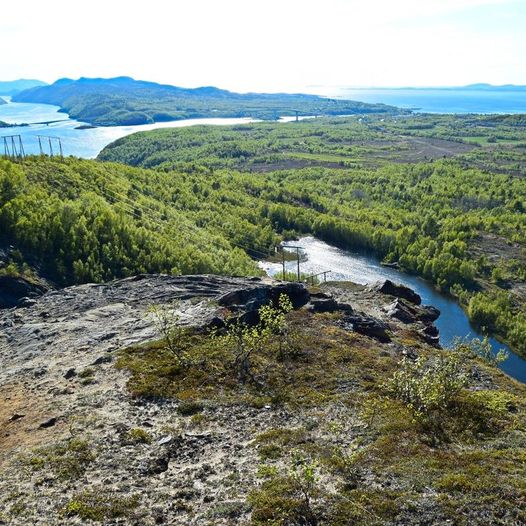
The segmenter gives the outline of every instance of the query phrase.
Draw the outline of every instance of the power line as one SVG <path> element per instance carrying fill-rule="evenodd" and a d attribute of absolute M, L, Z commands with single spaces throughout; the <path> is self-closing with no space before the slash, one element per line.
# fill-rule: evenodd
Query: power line
<path fill-rule="evenodd" d="M 153 212 L 158 213 L 158 211 L 152 208 L 142 204 L 140 209 L 136 204 L 129 201 L 130 198 L 121 194 L 114 190 L 107 187 L 104 189 L 96 184 L 95 188 L 91 187 L 85 187 L 82 189 L 101 194 L 111 205 L 141 220 L 146 218 L 161 228 L 160 234 L 164 237 L 168 237 L 165 231 L 167 225 L 158 218 L 153 215 Z M 227 238 L 226 241 L 232 246 L 241 249 L 247 254 L 252 253 L 261 257 L 268 257 L 269 254 L 243 244 L 232 241 Z M 177 226 L 182 226 L 188 230 L 193 230 L 193 235 L 201 237 L 204 232 L 193 224 L 182 223 Z M 210 241 L 215 247 L 223 250 L 227 249 L 212 238 Z M 194 240 L 183 234 L 184 241 L 193 242 Z M 57 179 L 51 180 L 61 186 Z M 179 232 L 180 236 L 183 233 Z"/>

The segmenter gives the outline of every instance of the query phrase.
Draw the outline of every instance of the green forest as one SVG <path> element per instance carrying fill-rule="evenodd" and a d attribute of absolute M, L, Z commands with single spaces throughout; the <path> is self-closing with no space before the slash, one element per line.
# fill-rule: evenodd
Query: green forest
<path fill-rule="evenodd" d="M 422 276 L 458 297 L 470 317 L 477 325 L 497 334 L 523 353 L 526 349 L 526 264 L 526 183 L 521 175 L 526 167 L 526 124 L 522 116 L 453 116 L 415 115 L 390 117 L 376 116 L 306 121 L 284 125 L 266 123 L 222 128 L 193 127 L 182 130 L 162 130 L 129 136 L 112 144 L 101 153 L 100 158 L 170 172 L 207 173 L 209 181 L 216 177 L 241 178 L 245 192 L 263 201 L 263 217 L 270 219 L 273 229 L 284 237 L 309 232 L 326 241 L 344 247 L 371 251 L 387 262 L 398 262 L 402 269 Z"/>
<path fill-rule="evenodd" d="M 14 101 L 52 104 L 57 105 L 75 119 L 99 126 L 134 125 L 194 118 L 246 117 L 264 120 L 276 120 L 283 116 L 336 115 L 378 113 L 403 113 L 402 110 L 382 104 L 370 104 L 354 101 L 328 98 L 305 94 L 276 94 L 252 93 L 240 94 L 212 87 L 204 87 L 192 89 L 135 80 L 128 77 L 118 77 L 110 79 L 99 79 L 81 78 L 75 81 L 70 79 L 60 79 L 51 85 L 32 88 L 15 95 Z"/>
<path fill-rule="evenodd" d="M 522 117 L 378 116 L 318 119 L 286 124 L 262 123 L 229 127 L 193 127 L 145 132 L 121 139 L 104 149 L 97 161 L 32 157 L 17 165 L 4 160 L 0 166 L 0 239 L 2 246 L 14 245 L 8 271 L 30 273 L 29 268 L 60 285 L 106 280 L 145 272 L 258 275 L 256 260 L 268 257 L 281 240 L 308 233 L 342 247 L 370 251 L 386 262 L 397 262 L 403 270 L 420 275 L 457 297 L 475 323 L 500 336 L 519 351 L 526 351 L 526 214 L 526 182 L 521 175 L 526 166 L 526 137 Z"/>

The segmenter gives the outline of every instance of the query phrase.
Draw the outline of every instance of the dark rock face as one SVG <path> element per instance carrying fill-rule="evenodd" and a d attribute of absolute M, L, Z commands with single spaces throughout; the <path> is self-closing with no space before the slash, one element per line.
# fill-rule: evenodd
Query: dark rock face
<path fill-rule="evenodd" d="M 416 310 L 411 305 L 404 301 L 399 299 L 395 299 L 395 301 L 387 307 L 387 313 L 390 317 L 395 318 L 405 323 L 411 323 L 415 322 L 417 318 L 417 314 Z"/>
<path fill-rule="evenodd" d="M 234 307 L 244 306 L 245 309 L 250 311 L 255 310 L 268 303 L 277 304 L 281 295 L 284 294 L 288 295 L 295 309 L 299 308 L 306 304 L 309 300 L 310 296 L 304 285 L 300 283 L 290 282 L 285 282 L 271 285 L 263 284 L 253 285 L 226 293 L 218 299 L 219 306 Z"/>
<path fill-rule="evenodd" d="M 0 276 L 0 308 L 8 308 L 15 307 L 23 299 L 22 306 L 30 306 L 32 303 L 31 299 L 40 296 L 45 293 L 48 289 L 44 286 L 32 283 L 21 277 Z"/>
<path fill-rule="evenodd" d="M 440 310 L 437 308 L 433 306 L 429 306 L 425 305 L 427 306 L 422 306 L 423 313 L 419 316 L 422 321 L 430 322 L 434 322 L 440 315 Z"/>
<path fill-rule="evenodd" d="M 426 343 L 435 347 L 440 347 L 440 341 L 438 328 L 434 325 L 430 323 L 422 329 L 418 331 L 421 337 Z"/>
<path fill-rule="evenodd" d="M 402 299 L 397 298 L 394 302 L 387 307 L 387 313 L 390 317 L 395 318 L 405 323 L 414 323 L 418 321 L 432 323 L 440 316 L 440 312 L 437 308 L 430 306 L 421 306 L 412 304 Z"/>
<path fill-rule="evenodd" d="M 393 303 L 387 306 L 386 311 L 389 317 L 402 321 L 407 324 L 420 323 L 425 326 L 417 331 L 421 338 L 427 343 L 435 347 L 439 347 L 439 332 L 437 328 L 433 323 L 439 316 L 440 312 L 437 308 L 430 306 L 423 306 L 412 304 L 405 300 L 397 298 Z"/>
<path fill-rule="evenodd" d="M 315 293 L 310 295 L 310 301 L 307 305 L 307 309 L 311 312 L 324 312 L 347 311 L 351 312 L 353 310 L 350 304 L 340 303 L 335 299 L 331 295 L 323 293 Z"/>
<path fill-rule="evenodd" d="M 357 313 L 346 313 L 342 319 L 342 326 L 348 330 L 352 330 L 364 335 L 377 339 L 382 342 L 386 343 L 392 341 L 388 333 L 389 328 L 386 323 L 371 316 Z"/>
<path fill-rule="evenodd" d="M 373 284 L 372 289 L 378 292 L 389 295 L 404 299 L 416 305 L 421 305 L 421 298 L 418 294 L 408 287 L 400 284 L 397 284 L 389 280 L 386 280 L 382 283 Z"/>

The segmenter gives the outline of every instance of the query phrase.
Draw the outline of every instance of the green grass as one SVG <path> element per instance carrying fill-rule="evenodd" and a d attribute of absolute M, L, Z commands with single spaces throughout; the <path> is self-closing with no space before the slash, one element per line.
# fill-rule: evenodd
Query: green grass
<path fill-rule="evenodd" d="M 96 452 L 88 440 L 77 438 L 67 440 L 34 450 L 31 455 L 21 457 L 22 464 L 28 467 L 33 471 L 38 472 L 48 472 L 53 474 L 61 480 L 72 480 L 79 479 L 85 472 L 88 467 L 96 458 Z"/>
<path fill-rule="evenodd" d="M 60 516 L 63 518 L 77 517 L 84 521 L 92 521 L 107 524 L 111 521 L 131 516 L 134 512 L 134 510 L 139 504 L 139 500 L 137 496 L 127 497 L 121 496 L 113 492 L 101 488 L 99 491 L 93 490 L 83 492 L 78 494 L 71 498 L 64 508 L 60 512 Z"/>
<path fill-rule="evenodd" d="M 118 364 L 132 372 L 128 388 L 137 396 L 160 395 L 182 399 L 182 406 L 207 403 L 262 408 L 265 403 L 290 411 L 302 425 L 255 428 L 251 445 L 256 461 L 261 463 L 256 474 L 260 482 L 250 488 L 247 500 L 253 526 L 283 526 L 314 518 L 319 525 L 382 525 L 391 521 L 409 521 L 430 506 L 438 520 L 450 520 L 459 525 L 485 524 L 481 518 L 488 516 L 494 524 L 506 524 L 504 516 L 520 522 L 525 516 L 521 504 L 526 496 L 526 483 L 523 476 L 526 440 L 524 389 L 478 359 L 469 358 L 467 370 L 475 366 L 494 376 L 497 386 L 483 389 L 472 379 L 441 412 L 438 428 L 422 425 L 403 402 L 389 396 L 383 385 L 398 367 L 396 358 L 382 355 L 375 341 L 338 328 L 338 314 L 313 315 L 299 311 L 289 314 L 289 322 L 298 332 L 300 344 L 294 353 L 280 360 L 272 341 L 253 362 L 260 384 L 240 384 L 228 366 L 228 350 L 217 345 L 220 341 L 208 335 L 195 335 L 192 354 L 199 366 L 182 371 L 170 365 L 160 343 L 141 349 L 129 349 L 121 353 Z M 309 505 L 305 502 L 298 458 L 312 464 L 315 475 L 309 490 L 312 495 Z M 418 354 L 435 360 L 440 351 L 418 344 Z M 392 334 L 407 346 L 416 347 L 409 331 Z"/>

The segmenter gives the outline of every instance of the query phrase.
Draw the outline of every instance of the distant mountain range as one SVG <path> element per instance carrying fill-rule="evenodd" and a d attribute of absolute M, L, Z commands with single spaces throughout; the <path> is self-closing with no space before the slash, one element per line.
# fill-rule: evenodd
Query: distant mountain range
<path fill-rule="evenodd" d="M 0 96 L 3 95 L 11 96 L 15 95 L 20 92 L 34 87 L 47 85 L 46 83 L 38 80 L 28 79 L 18 79 L 20 80 L 8 81 L 0 81 Z M 2 103 L 0 100 L 0 104 Z"/>
<path fill-rule="evenodd" d="M 61 79 L 50 85 L 34 87 L 17 94 L 12 99 L 17 102 L 43 103 L 57 105 L 74 119 L 100 126 L 146 124 L 148 123 L 193 118 L 226 117 L 246 117 L 267 120 L 274 120 L 284 116 L 334 115 L 400 112 L 397 108 L 381 104 L 371 104 L 346 100 L 325 98 L 315 95 L 300 94 L 236 93 L 214 87 L 202 87 L 191 89 L 136 80 L 129 77 L 118 77 L 106 79 L 100 78 Z"/>
<path fill-rule="evenodd" d="M 526 85 L 515 85 L 511 84 L 501 85 L 494 85 L 483 83 L 476 83 L 478 84 L 473 84 L 465 86 L 459 89 L 474 90 L 478 90 L 499 91 L 499 90 L 506 91 L 526 91 Z"/>

